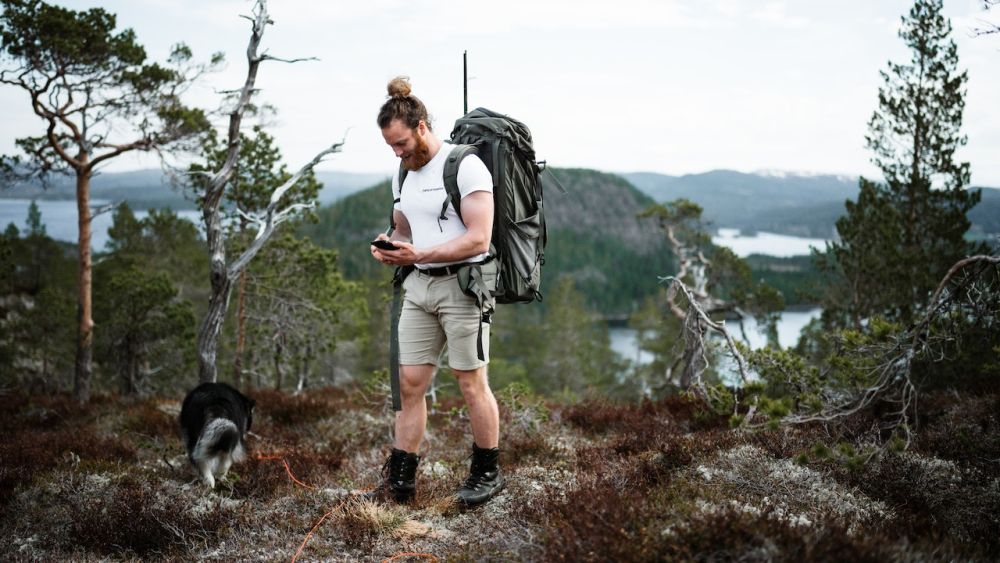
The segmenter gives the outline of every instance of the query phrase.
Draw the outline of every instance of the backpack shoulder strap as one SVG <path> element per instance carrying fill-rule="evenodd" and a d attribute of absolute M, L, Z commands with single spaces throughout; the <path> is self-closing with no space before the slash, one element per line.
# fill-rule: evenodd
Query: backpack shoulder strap
<path fill-rule="evenodd" d="M 389 222 L 390 227 L 386 234 L 391 237 L 396 229 L 396 226 L 394 218 L 394 212 L 395 204 L 400 202 L 401 198 L 402 197 L 393 199 L 393 205 L 390 207 Z M 401 197 L 402 186 L 408 172 L 401 162 L 400 165 L 398 175 L 398 183 L 400 195 Z M 391 181 L 390 183 L 390 190 L 391 188 Z"/>
<path fill-rule="evenodd" d="M 459 218 L 464 223 L 461 211 L 461 194 L 458 185 L 457 178 L 461 161 L 470 154 L 477 154 L 478 152 L 475 146 L 458 144 L 453 147 L 445 163 L 443 176 L 444 184 L 448 195 L 442 207 L 442 211 L 439 219 L 443 220 L 447 207 L 448 203 L 451 203 Z"/>

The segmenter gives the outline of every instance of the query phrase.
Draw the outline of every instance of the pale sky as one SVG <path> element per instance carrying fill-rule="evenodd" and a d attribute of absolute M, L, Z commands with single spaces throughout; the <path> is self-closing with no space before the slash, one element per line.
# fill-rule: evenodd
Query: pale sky
<path fill-rule="evenodd" d="M 258 78 L 259 100 L 275 105 L 279 112 L 271 130 L 293 170 L 347 133 L 345 151 L 320 165 L 319 169 L 391 174 L 398 163 L 374 123 L 389 78 L 410 75 L 415 93 L 429 106 L 438 135 L 446 138 L 462 109 L 462 51 L 468 50 L 470 64 L 469 107 L 484 106 L 522 120 L 531 128 L 539 156 L 555 166 L 592 168 L 612 172 L 650 171 L 676 175 L 723 168 L 743 171 L 774 170 L 878 176 L 863 145 L 867 123 L 878 101 L 879 73 L 890 59 L 901 63 L 910 57 L 897 33 L 900 17 L 912 6 L 909 0 L 829 0 L 747 1 L 725 0 L 508 0 L 502 3 L 413 0 L 320 1 L 271 0 L 269 8 L 275 25 L 268 28 L 263 44 L 275 57 L 319 57 L 319 62 L 263 64 Z M 132 27 L 152 59 L 163 60 L 174 42 L 185 41 L 203 61 L 216 51 L 225 52 L 229 64 L 193 91 L 191 101 L 217 106 L 217 91 L 240 88 L 245 75 L 249 22 L 238 16 L 249 13 L 253 3 L 242 0 L 76 0 L 55 2 L 77 10 L 98 6 L 118 15 L 118 27 Z M 981 0 L 945 0 L 945 14 L 951 18 L 962 68 L 969 72 L 964 128 L 970 140 L 958 158 L 971 162 L 973 185 L 1000 186 L 1000 36 L 972 37 L 972 29 L 987 21 L 1000 22 L 1000 8 L 984 13 Z M 14 137 L 40 134 L 43 125 L 30 111 L 26 94 L 11 87 L 0 87 L 1 152 L 12 153 Z M 119 157 L 110 171 L 156 166 L 152 160 Z"/>

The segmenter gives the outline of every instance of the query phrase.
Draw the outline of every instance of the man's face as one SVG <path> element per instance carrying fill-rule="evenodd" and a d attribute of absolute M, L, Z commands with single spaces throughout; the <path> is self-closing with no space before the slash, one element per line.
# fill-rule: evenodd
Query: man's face
<path fill-rule="evenodd" d="M 403 166 L 406 170 L 414 171 L 420 169 L 431 160 L 430 151 L 425 139 L 428 129 L 422 120 L 416 129 L 409 128 L 400 120 L 394 118 L 387 127 L 381 130 L 386 142 L 393 150 L 397 157 L 401 159 Z"/>

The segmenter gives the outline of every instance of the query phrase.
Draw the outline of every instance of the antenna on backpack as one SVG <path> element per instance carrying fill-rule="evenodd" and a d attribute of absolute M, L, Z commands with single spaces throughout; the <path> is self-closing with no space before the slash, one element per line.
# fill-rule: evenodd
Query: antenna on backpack
<path fill-rule="evenodd" d="M 463 52 L 463 91 L 464 95 L 463 110 L 463 115 L 468 113 L 468 84 L 467 61 L 467 50 Z"/>

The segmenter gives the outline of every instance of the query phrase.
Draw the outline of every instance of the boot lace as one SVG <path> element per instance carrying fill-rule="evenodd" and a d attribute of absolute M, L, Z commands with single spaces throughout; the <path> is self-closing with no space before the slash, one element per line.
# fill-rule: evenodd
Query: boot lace
<path fill-rule="evenodd" d="M 478 488 L 486 479 L 486 473 L 484 465 L 473 455 L 470 469 L 470 473 L 464 483 L 464 488 L 474 489 Z"/>

